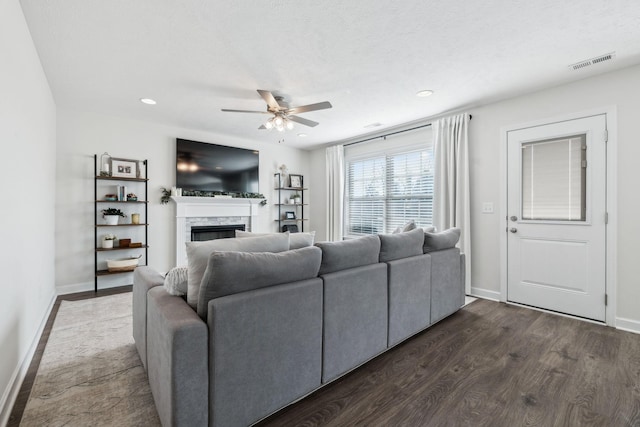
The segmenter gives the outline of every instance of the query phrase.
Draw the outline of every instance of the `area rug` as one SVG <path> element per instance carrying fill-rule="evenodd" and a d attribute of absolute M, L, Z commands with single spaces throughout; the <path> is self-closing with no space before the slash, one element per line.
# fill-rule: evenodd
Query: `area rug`
<path fill-rule="evenodd" d="M 79 301 L 62 301 L 40 363 L 32 390 L 21 421 L 21 426 L 158 426 L 160 424 L 148 383 L 147 377 L 136 350 L 132 336 L 132 293 L 126 293 Z"/>

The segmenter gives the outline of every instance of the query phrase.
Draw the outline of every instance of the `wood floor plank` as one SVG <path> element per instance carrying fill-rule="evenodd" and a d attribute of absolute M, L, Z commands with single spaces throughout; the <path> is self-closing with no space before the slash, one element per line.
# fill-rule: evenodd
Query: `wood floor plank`
<path fill-rule="evenodd" d="M 520 307 L 480 299 L 455 314 L 299 402 L 284 409 L 257 425 L 264 426 L 477 426 L 640 426 L 640 335 L 623 332 L 603 326 Z"/>

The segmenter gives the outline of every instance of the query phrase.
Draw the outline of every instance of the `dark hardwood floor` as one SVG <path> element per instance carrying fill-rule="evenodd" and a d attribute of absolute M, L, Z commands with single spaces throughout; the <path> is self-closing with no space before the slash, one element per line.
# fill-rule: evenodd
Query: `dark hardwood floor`
<path fill-rule="evenodd" d="M 596 426 L 640 426 L 640 336 L 600 325 L 491 301 L 477 300 L 454 315 L 299 402 L 284 409 L 257 425 L 262 426 Z"/>
<path fill-rule="evenodd" d="M 259 426 L 554 426 L 640 426 L 640 335 L 516 306 L 478 299 L 455 314 L 331 384 L 260 422 Z M 77 300 L 131 291 L 130 287 L 58 297 L 7 426 L 18 426 L 50 331 L 61 300 Z"/>
<path fill-rule="evenodd" d="M 47 321 L 26 375 L 11 412 L 7 427 L 18 427 L 19 425 L 31 391 L 38 368 L 56 316 L 62 301 L 75 301 L 123 293 L 132 291 L 132 285 L 128 285 L 109 289 L 83 292 L 58 296 L 55 301 Z"/>

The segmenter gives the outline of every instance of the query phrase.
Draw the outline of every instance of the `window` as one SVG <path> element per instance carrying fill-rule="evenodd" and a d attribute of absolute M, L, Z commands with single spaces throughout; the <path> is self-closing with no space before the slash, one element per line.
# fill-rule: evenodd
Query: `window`
<path fill-rule="evenodd" d="M 346 235 L 354 235 L 387 233 L 413 219 L 419 227 L 432 225 L 433 177 L 433 154 L 430 128 L 429 131 L 413 132 L 408 136 L 403 134 L 379 142 L 362 144 L 367 147 L 351 146 L 345 148 L 346 181 L 345 226 Z"/>
<path fill-rule="evenodd" d="M 586 134 L 567 137 L 526 143 L 522 145 L 522 199 L 521 216 L 523 220 L 586 221 Z"/>

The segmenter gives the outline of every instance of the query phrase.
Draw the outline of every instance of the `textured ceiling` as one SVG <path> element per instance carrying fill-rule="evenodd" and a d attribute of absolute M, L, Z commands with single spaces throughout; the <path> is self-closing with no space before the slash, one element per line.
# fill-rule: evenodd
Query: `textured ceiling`
<path fill-rule="evenodd" d="M 490 0 L 388 1 L 368 0 L 248 0 L 229 2 L 205 0 L 21 0 L 22 7 L 58 107 L 92 111 L 218 133 L 254 141 L 278 142 L 302 148 L 335 141 L 520 94 L 640 63 L 640 2 L 636 0 Z M 267 108 L 255 89 L 269 90 L 283 96 L 294 106 L 330 100 L 334 108 L 299 115 L 321 123 L 313 129 L 297 124 L 294 130 L 282 133 L 257 129 L 268 116 L 257 114 L 224 113 L 221 108 L 259 110 Z M 615 60 L 570 72 L 567 65 L 615 50 Z M 421 98 L 414 96 L 422 88 L 436 91 L 431 97 Z M 139 102 L 140 98 L 151 97 L 159 103 L 150 107 Z M 364 127 L 377 121 L 383 125 L 375 129 Z M 303 131 L 308 137 L 297 137 Z"/>

